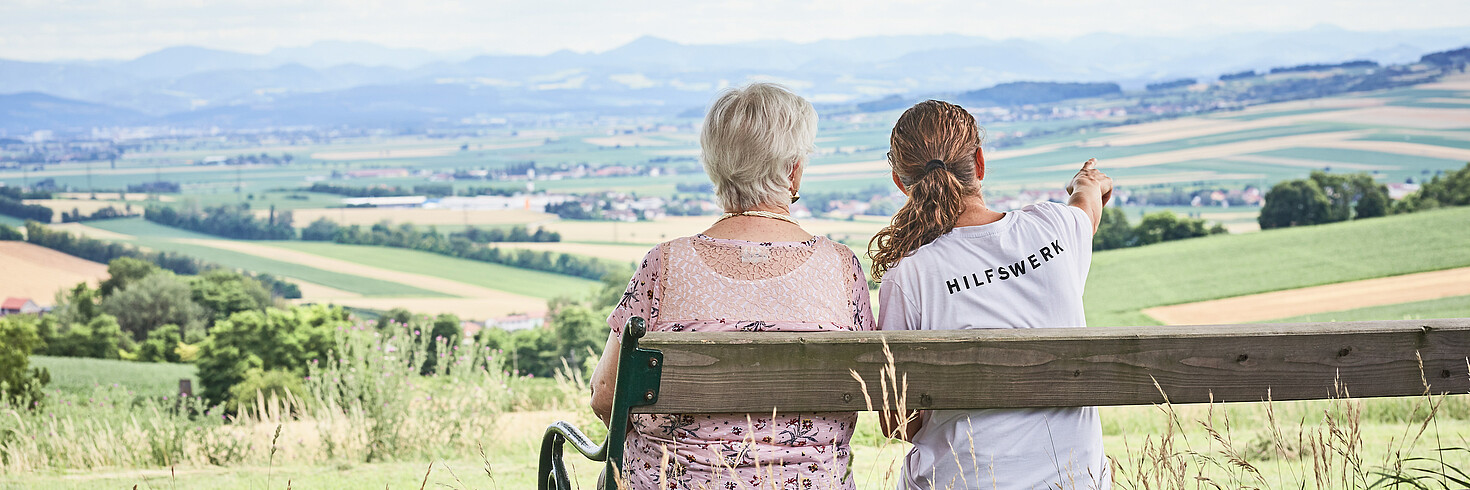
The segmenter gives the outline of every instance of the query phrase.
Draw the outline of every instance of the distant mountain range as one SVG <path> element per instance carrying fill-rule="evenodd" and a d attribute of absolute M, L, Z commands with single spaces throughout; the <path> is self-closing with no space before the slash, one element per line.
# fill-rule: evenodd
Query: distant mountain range
<path fill-rule="evenodd" d="M 468 116 L 520 114 L 669 115 L 697 112 L 720 88 L 756 80 L 781 81 L 819 104 L 880 99 L 885 96 L 966 91 L 1019 80 L 1119 83 L 1125 90 L 1180 77 L 1211 79 L 1222 73 L 1306 63 L 1369 59 L 1385 63 L 1411 62 L 1423 54 L 1470 44 L 1470 28 L 1360 33 L 1324 26 L 1298 32 L 1231 34 L 1197 39 L 1095 34 L 1064 41 L 999 40 L 955 35 L 866 37 L 805 43 L 769 41 L 716 45 L 685 45 L 649 36 L 601 53 L 556 52 L 545 55 L 476 55 L 469 51 L 442 52 L 384 47 L 367 43 L 323 42 L 300 48 L 281 48 L 262 55 L 184 46 L 164 49 L 132 60 L 45 62 L 0 61 L 0 94 L 17 94 L 0 98 L 0 128 L 9 132 L 139 124 L 240 127 L 318 125 L 416 126 L 452 123 Z"/>

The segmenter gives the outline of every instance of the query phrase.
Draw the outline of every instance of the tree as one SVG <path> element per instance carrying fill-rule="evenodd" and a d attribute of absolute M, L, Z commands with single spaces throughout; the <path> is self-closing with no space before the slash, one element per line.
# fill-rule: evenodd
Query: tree
<path fill-rule="evenodd" d="M 608 329 L 604 321 L 589 308 L 581 304 L 571 304 L 553 311 L 548 320 L 552 323 L 551 330 L 554 334 L 557 347 L 555 365 L 549 366 L 551 374 L 560 365 L 561 359 L 565 359 L 568 365 L 579 368 L 589 353 L 598 351 L 607 339 Z"/>
<path fill-rule="evenodd" d="M 319 305 L 293 307 L 287 310 L 271 308 L 264 311 L 244 311 L 216 324 L 200 347 L 198 366 L 203 396 L 211 403 L 219 403 L 229 398 L 230 388 L 244 381 L 251 370 L 282 370 L 303 376 L 307 362 L 323 359 L 333 347 L 336 330 L 351 325 L 348 315 L 344 310 Z"/>
<path fill-rule="evenodd" d="M 109 278 L 98 285 L 101 296 L 109 296 L 114 292 L 122 289 L 129 284 L 161 270 L 157 266 L 149 262 L 130 257 L 120 257 L 110 260 L 108 268 Z"/>
<path fill-rule="evenodd" d="M 1116 207 L 1103 208 L 1097 232 L 1093 236 L 1093 250 L 1107 250 L 1134 246 L 1138 240 L 1124 212 Z"/>
<path fill-rule="evenodd" d="M 301 239 L 307 241 L 333 241 L 341 227 L 336 223 L 324 217 L 314 221 L 301 231 Z"/>
<path fill-rule="evenodd" d="M 1161 211 L 1144 216 L 1134 233 L 1140 246 L 1167 241 L 1206 236 L 1211 233 L 1204 227 L 1204 220 L 1200 219 L 1181 218 L 1169 211 Z"/>
<path fill-rule="evenodd" d="M 101 304 L 101 311 L 116 317 L 120 326 L 136 340 L 143 340 L 153 328 L 168 324 L 179 325 L 187 332 L 203 329 L 209 317 L 209 311 L 193 301 L 191 288 L 186 282 L 169 272 L 157 272 L 130 284 L 123 289 L 104 299 Z"/>
<path fill-rule="evenodd" d="M 39 326 L 46 345 L 39 352 L 49 356 L 97 358 L 102 359 L 120 359 L 122 352 L 128 350 L 132 343 L 130 338 L 125 336 L 115 317 L 105 314 L 100 314 L 87 323 L 61 323 L 43 318 Z"/>
<path fill-rule="evenodd" d="M 0 241 L 17 241 L 24 240 L 25 236 L 15 228 L 8 225 L 0 225 Z"/>
<path fill-rule="evenodd" d="M 1325 222 L 1330 213 L 1331 203 L 1318 184 L 1312 180 L 1290 180 L 1278 183 L 1265 195 L 1265 202 L 1258 218 L 1258 223 L 1262 229 L 1267 229 L 1318 224 Z"/>
<path fill-rule="evenodd" d="M 174 363 L 181 362 L 180 354 L 176 351 L 182 340 L 180 328 L 176 325 L 165 325 L 149 331 L 147 338 L 139 346 L 137 353 L 137 360 L 145 362 L 167 362 Z"/>
<path fill-rule="evenodd" d="M 1332 174 L 1314 170 L 1310 175 L 1310 179 L 1318 184 L 1330 203 L 1329 212 L 1324 222 L 1336 222 L 1363 217 L 1381 216 L 1386 214 L 1378 210 L 1386 207 L 1389 199 L 1386 186 L 1374 182 L 1372 176 L 1366 173 L 1348 174 Z M 1370 216 L 1362 216 L 1357 211 L 1364 198 L 1371 201 L 1362 208 L 1370 213 L 1379 212 Z"/>
<path fill-rule="evenodd" d="M 39 405 L 44 396 L 42 389 L 50 380 L 49 372 L 40 368 L 33 369 L 29 368 L 29 357 L 35 349 L 41 345 L 41 339 L 35 327 L 35 317 L 28 315 L 13 315 L 0 318 L 0 405 L 8 405 L 19 408 L 33 408 Z"/>
<path fill-rule="evenodd" d="M 1457 171 L 1449 172 L 1442 176 L 1437 175 L 1428 182 L 1423 183 L 1419 190 L 1407 196 L 1393 206 L 1394 213 L 1407 213 L 1436 208 L 1442 206 L 1459 206 L 1470 205 L 1470 162 L 1465 167 Z"/>
<path fill-rule="evenodd" d="M 221 321 L 240 311 L 261 310 L 271 304 L 271 293 L 264 288 L 260 281 L 236 272 L 222 269 L 216 269 L 189 279 L 192 300 L 207 310 L 212 316 L 211 323 Z"/>

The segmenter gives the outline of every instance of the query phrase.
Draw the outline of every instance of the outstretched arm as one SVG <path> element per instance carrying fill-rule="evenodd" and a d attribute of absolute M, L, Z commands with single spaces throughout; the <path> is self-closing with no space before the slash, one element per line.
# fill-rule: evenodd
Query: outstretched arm
<path fill-rule="evenodd" d="M 1069 194 L 1068 205 L 1076 207 L 1084 211 L 1090 217 L 1093 232 L 1096 233 L 1100 220 L 1103 207 L 1110 199 L 1112 191 L 1112 179 L 1096 168 L 1096 159 L 1089 159 L 1067 185 L 1066 190 Z"/>

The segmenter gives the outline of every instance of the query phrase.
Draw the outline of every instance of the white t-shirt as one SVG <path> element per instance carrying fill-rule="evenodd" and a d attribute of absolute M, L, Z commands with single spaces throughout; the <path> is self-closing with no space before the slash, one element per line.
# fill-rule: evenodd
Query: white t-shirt
<path fill-rule="evenodd" d="M 881 278 L 879 327 L 884 330 L 939 330 L 981 328 L 1086 327 L 1082 298 L 1090 262 L 1092 229 L 1089 217 L 1081 209 L 1044 201 L 1004 215 L 1003 219 L 989 224 L 956 228 L 903 259 Z M 905 460 L 903 489 L 979 489 L 1110 488 L 1110 476 L 1103 449 L 1100 423 L 1095 406 L 1072 408 L 959 410 L 924 411 L 922 428 L 913 439 L 914 446 Z"/>

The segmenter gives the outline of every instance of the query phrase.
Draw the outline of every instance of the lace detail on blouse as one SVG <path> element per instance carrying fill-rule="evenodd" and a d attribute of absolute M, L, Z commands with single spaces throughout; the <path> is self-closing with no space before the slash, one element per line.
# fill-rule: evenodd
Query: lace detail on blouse
<path fill-rule="evenodd" d="M 866 280 L 856 256 L 846 246 L 818 236 L 806 242 L 762 243 L 699 236 L 676 239 L 658 246 L 646 255 L 620 302 L 608 319 L 614 337 L 620 336 L 623 326 L 632 315 L 647 319 L 650 331 L 835 331 L 872 330 L 874 326 Z M 856 412 L 738 414 L 634 414 L 626 448 L 627 472 L 633 488 L 666 488 L 670 489 L 735 488 L 853 489 L 854 484 L 847 469 L 850 459 L 849 442 L 857 421 Z"/>

